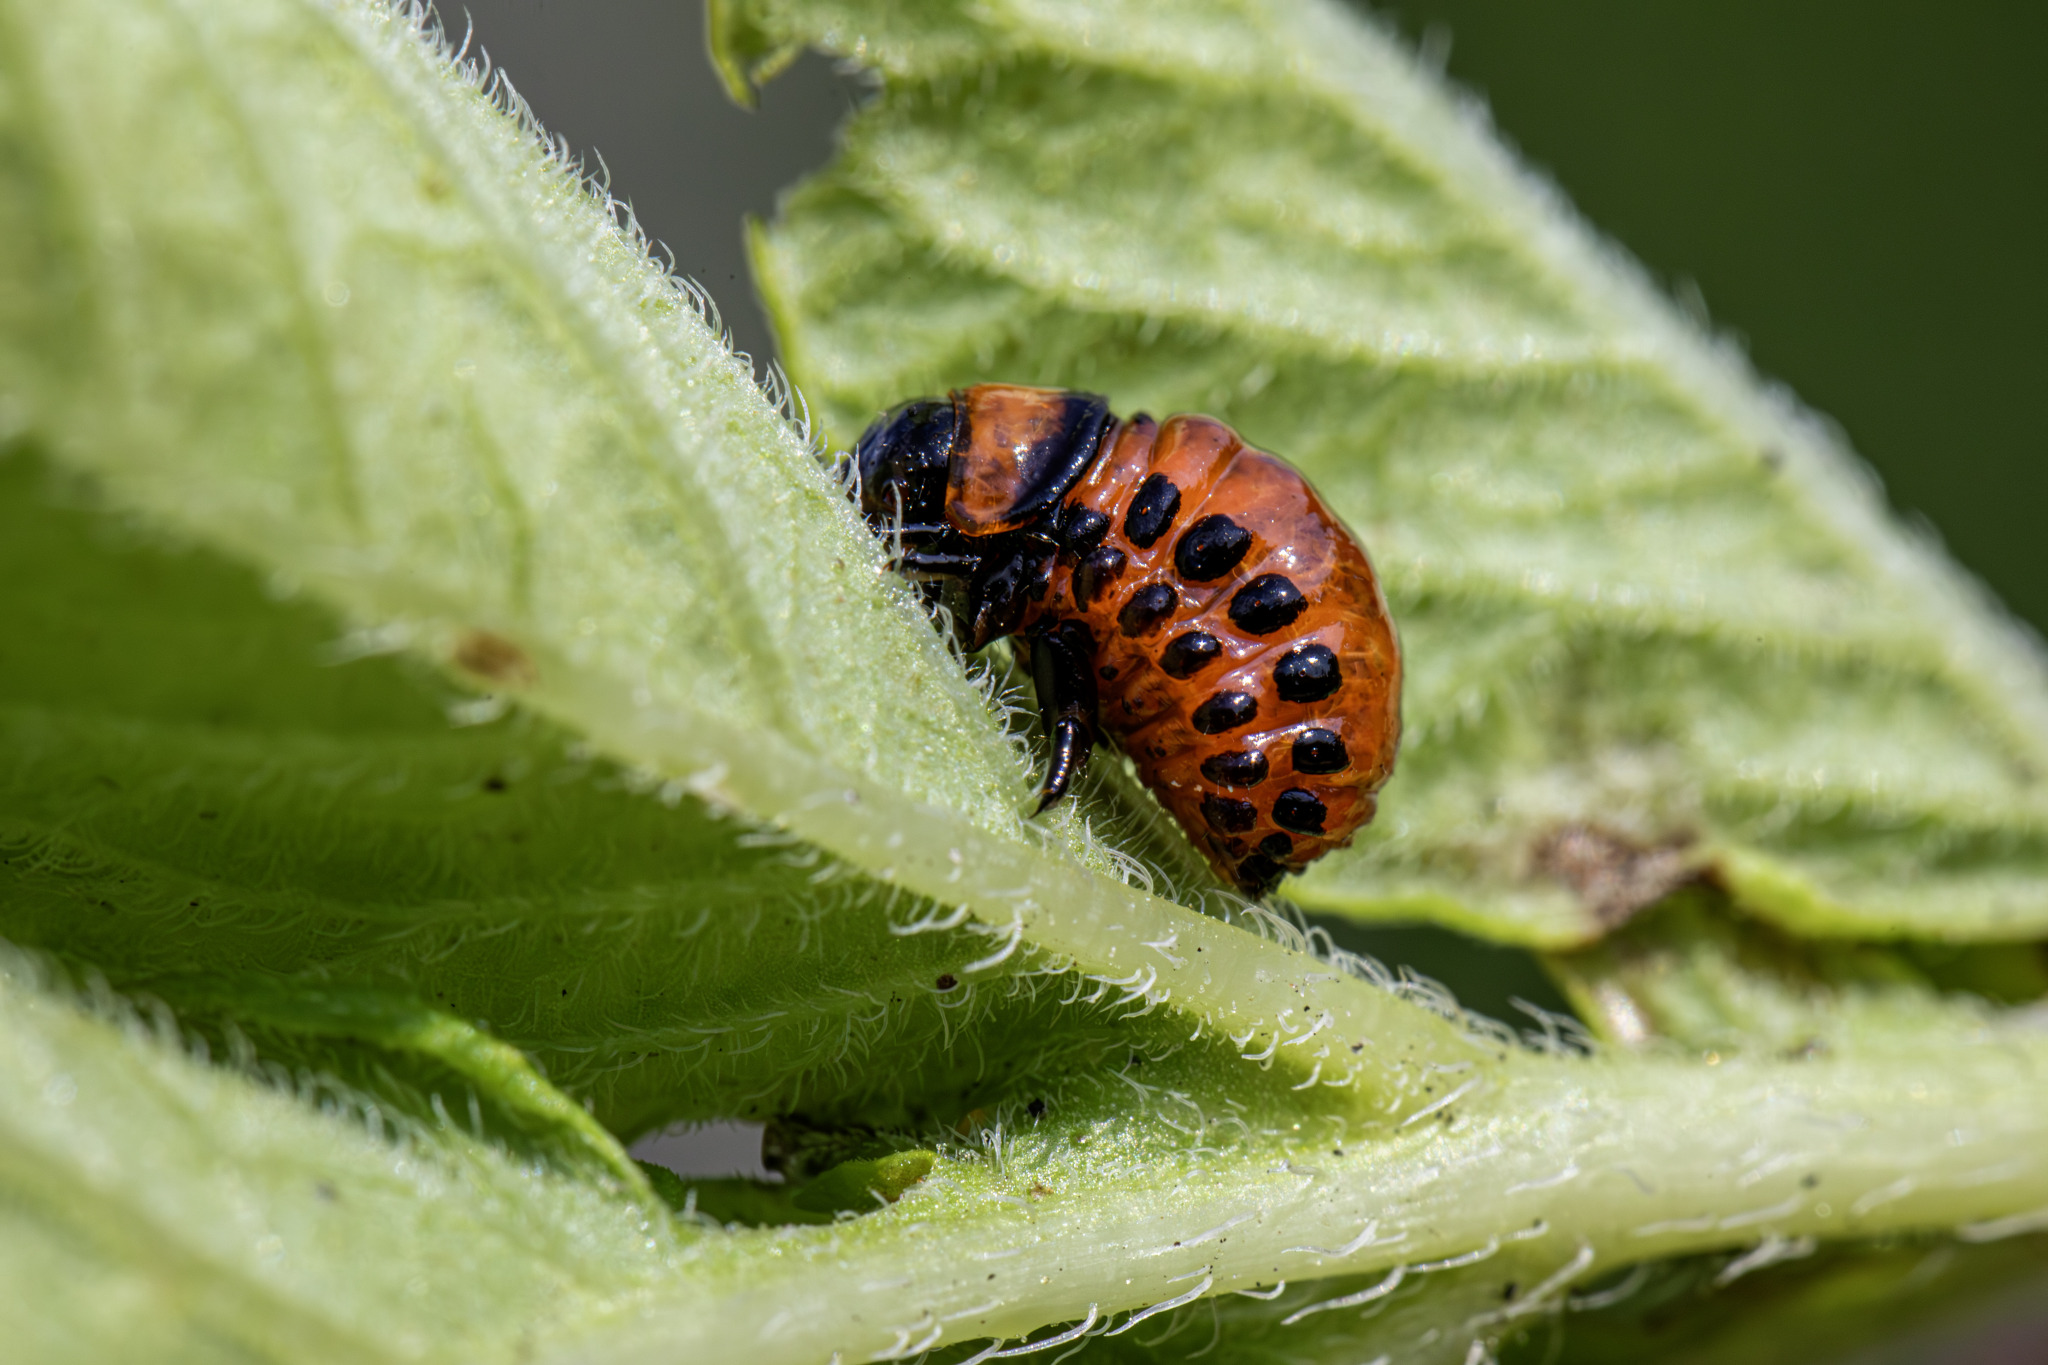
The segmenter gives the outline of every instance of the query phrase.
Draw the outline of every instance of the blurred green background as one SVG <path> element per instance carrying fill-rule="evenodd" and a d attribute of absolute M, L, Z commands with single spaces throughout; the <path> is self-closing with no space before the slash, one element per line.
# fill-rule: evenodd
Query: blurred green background
<path fill-rule="evenodd" d="M 1400 7 L 1403 31 L 1450 44 L 1449 73 L 1486 98 L 1505 137 L 1555 178 L 1587 217 L 1673 286 L 1694 281 L 1716 324 L 1744 339 L 1758 368 L 1837 421 L 1884 478 L 1896 505 L 1931 519 L 1952 550 L 2037 626 L 2048 627 L 2048 558 L 2040 520 L 2048 493 L 2043 407 L 2048 395 L 2048 77 L 2048 7 L 2007 3 L 1776 3 L 1736 0 L 1689 6 L 1622 0 L 1434 0 Z"/>
<path fill-rule="evenodd" d="M 2048 579 L 2037 521 L 2048 498 L 2048 451 L 2038 415 L 2048 389 L 2048 268 L 2041 249 L 2048 190 L 2048 8 L 1974 1 L 1935 8 L 1884 0 L 1858 5 L 1727 0 L 1691 7 L 1626 0 L 1431 0 L 1376 11 L 1488 106 L 1504 137 L 1679 298 L 1743 343 L 1759 370 L 1841 425 L 1907 515 L 1927 518 L 1957 556 L 2035 625 L 2048 628 Z M 703 55 L 701 0 L 469 0 L 444 6 L 457 37 L 464 21 L 550 128 L 606 162 L 615 191 L 719 302 L 739 348 L 765 361 L 773 345 L 746 276 L 741 218 L 771 212 L 777 191 L 830 157 L 832 129 L 859 96 L 860 82 L 808 57 L 768 88 L 753 115 L 730 105 Z M 1345 940 L 1444 979 L 1469 1004 L 1510 1018 L 1509 993 L 1562 1007 L 1527 957 L 1424 931 L 1385 930 Z M 1990 1310 L 1857 1356 L 1860 1365 L 1927 1361 L 2048 1362 L 2048 1289 L 2036 1286 Z"/>

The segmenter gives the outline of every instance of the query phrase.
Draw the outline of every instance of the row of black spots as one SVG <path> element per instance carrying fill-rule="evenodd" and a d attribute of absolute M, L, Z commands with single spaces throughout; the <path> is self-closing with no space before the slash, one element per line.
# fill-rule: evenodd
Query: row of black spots
<path fill-rule="evenodd" d="M 1341 672 L 1335 654 L 1323 645 L 1313 644 L 1294 649 L 1275 666 L 1275 685 L 1284 700 L 1313 703 L 1334 693 L 1342 684 Z M 1161 652 L 1160 667 L 1171 677 L 1185 681 L 1222 657 L 1222 643 L 1211 633 L 1197 628 L 1173 638 Z M 1139 591 L 1119 619 L 1128 637 L 1149 631 L 1178 605 L 1178 594 L 1163 583 Z M 1296 618 L 1306 606 L 1297 591 L 1279 575 L 1265 575 L 1239 592 L 1239 598 L 1268 579 L 1278 579 L 1292 596 L 1292 605 L 1283 604 L 1276 615 L 1265 616 L 1249 613 L 1256 624 L 1264 625 L 1269 618 L 1279 623 L 1251 633 L 1265 635 Z M 1238 602 L 1234 600 L 1230 610 L 1234 621 L 1239 619 Z"/>
<path fill-rule="evenodd" d="M 1327 807 L 1321 798 L 1311 791 L 1299 787 L 1287 789 L 1274 800 L 1272 812 L 1273 822 L 1284 830 L 1313 835 L 1323 833 L 1327 822 Z M 1203 816 L 1212 828 L 1227 834 L 1245 833 L 1255 827 L 1258 821 L 1258 808 L 1252 801 L 1218 794 L 1206 794 L 1202 803 Z M 1292 843 L 1289 838 L 1286 849 L 1291 853 Z"/>
<path fill-rule="evenodd" d="M 1281 700 L 1292 703 L 1311 703 L 1325 699 L 1340 689 L 1342 678 L 1335 654 L 1322 645 L 1308 645 L 1290 652 L 1274 667 L 1274 681 Z M 1211 735 L 1225 733 L 1251 723 L 1258 716 L 1258 699 L 1242 691 L 1219 691 L 1197 706 L 1190 719 L 1198 732 Z M 1161 665 L 1171 676 L 1186 677 L 1174 669 L 1188 662 L 1175 650 L 1182 640 L 1170 643 Z"/>
<path fill-rule="evenodd" d="M 1331 730 L 1318 727 L 1302 731 L 1294 739 L 1291 751 L 1295 772 L 1313 775 L 1325 775 L 1341 771 L 1349 765 L 1349 756 L 1341 737 Z M 1262 784 L 1270 774 L 1270 765 L 1265 755 L 1255 750 L 1220 753 L 1204 760 L 1200 769 L 1205 778 L 1219 786 L 1244 790 Z"/>

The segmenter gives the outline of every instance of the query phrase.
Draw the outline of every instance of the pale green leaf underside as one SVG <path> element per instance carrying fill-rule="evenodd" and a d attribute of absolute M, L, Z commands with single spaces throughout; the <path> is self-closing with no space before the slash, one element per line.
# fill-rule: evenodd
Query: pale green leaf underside
<path fill-rule="evenodd" d="M 117 2 L 8 18 L 6 166 L 36 218 L 6 240 L 11 388 L 56 457 L 93 475 L 117 501 L 256 563 L 375 629 L 376 640 L 482 668 L 529 705 L 672 785 L 776 821 L 893 883 L 942 899 L 1147 996 L 1178 998 L 1216 1025 L 1270 1037 L 1304 966 L 1252 954 L 1206 970 L 1190 950 L 1242 935 L 1116 878 L 1132 864 L 1097 843 L 1073 809 L 1038 827 L 1021 820 L 1029 777 L 985 700 L 891 576 L 840 489 L 669 279 L 568 169 L 536 153 L 533 136 L 375 4 L 188 6 Z M 1364 1028 L 1382 1007 L 1369 993 L 1310 980 L 1300 990 Z M 1385 1068 L 1344 1056 L 1330 1064 L 1345 1075 Z"/>
<path fill-rule="evenodd" d="M 1222 1299 L 1229 1358 L 1351 1354 L 1453 1361 L 1539 1317 L 1587 1275 L 1662 1256 L 1931 1227 L 1988 1239 L 2023 1228 L 2048 1197 L 2039 1034 L 1967 1002 L 1864 1011 L 1816 1058 L 1742 1057 L 1713 1072 L 1682 1056 L 1543 1056 L 1298 950 L 1138 888 L 1148 874 L 1085 827 L 1146 849 L 1152 827 L 1109 773 L 1092 804 L 1035 831 L 1018 817 L 1028 775 L 984 697 L 889 578 L 837 488 L 674 287 L 526 131 L 380 3 L 301 0 L 0 2 L 0 414 L 30 436 L 0 470 L 0 935 L 48 956 L 0 966 L 0 1274 L 6 1338 L 49 1358 L 825 1360 L 947 1347 L 1291 1279 L 1276 1302 Z M 729 1230 L 666 1217 L 611 1140 L 674 1117 L 789 1113 L 916 1132 L 940 1163 L 893 1206 L 830 1226 Z M 364 628 L 342 638 L 318 608 L 264 600 L 244 568 L 117 534 L 118 520 L 71 507 L 31 447 L 140 523 L 223 551 Z M 398 647 L 528 703 L 513 715 L 388 658 L 318 665 Z M 1297 1312 L 1401 1268 L 1407 1286 L 1381 1316 Z M 151 1039 L 95 981 L 171 1005 L 190 1034 Z M 905 291 L 944 281 L 906 256 Z M 968 56 L 988 35 L 935 23 Z"/>
<path fill-rule="evenodd" d="M 1583 825 L 1713 870 L 1746 906 L 1804 934 L 2008 939 L 2048 927 L 2048 694 L 2038 654 L 1972 584 L 1888 519 L 1858 466 L 1827 431 L 1685 322 L 1387 41 L 1328 4 L 1077 5 L 1048 0 L 872 6 L 763 0 L 720 8 L 735 53 L 806 42 L 883 69 L 883 91 L 853 122 L 840 160 L 789 198 L 757 256 L 795 374 L 841 444 L 891 402 L 983 379 L 1079 386 L 1109 394 L 1120 411 L 1210 411 L 1302 467 L 1362 536 L 1383 574 L 1409 664 L 1401 764 L 1372 829 L 1288 887 L 1302 903 L 1370 917 L 1430 917 L 1477 933 L 1552 947 L 1587 940 L 1617 913 L 1543 857 L 1547 837 Z"/>

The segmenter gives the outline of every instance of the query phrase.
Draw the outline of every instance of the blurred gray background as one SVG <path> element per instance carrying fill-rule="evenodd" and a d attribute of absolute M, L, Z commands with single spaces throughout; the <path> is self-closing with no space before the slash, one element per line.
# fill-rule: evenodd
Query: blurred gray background
<path fill-rule="evenodd" d="M 1447 55 L 1450 75 L 1487 100 L 1506 138 L 1561 184 L 1586 215 L 1677 291 L 1702 297 L 1716 325 L 1743 337 L 1758 366 L 1840 423 L 1907 514 L 1927 517 L 1959 557 L 2035 625 L 2048 625 L 2043 521 L 2048 512 L 2048 382 L 2048 78 L 2048 6 L 1956 0 L 1939 8 L 1891 1 L 1798 5 L 1756 0 L 1679 7 L 1623 0 L 1429 0 L 1379 12 L 1412 39 Z M 741 220 L 772 212 L 777 192 L 830 157 L 833 128 L 858 96 L 858 83 L 811 56 L 767 88 L 754 114 L 732 107 L 704 57 L 702 0 L 468 0 L 475 35 L 549 127 L 609 165 L 614 190 L 719 303 L 739 348 L 764 361 L 774 347 L 746 274 Z M 1867 1365 L 1911 1361 L 2048 1362 L 2048 1288 L 1973 1321 L 1859 1357 Z M 725 1125 L 643 1143 L 635 1151 L 695 1173 L 759 1172 L 758 1128 Z M 1416 963 L 1485 1009 L 1438 943 L 1421 938 L 1381 955 Z M 449 28 L 460 36 L 464 10 L 443 0 Z"/>

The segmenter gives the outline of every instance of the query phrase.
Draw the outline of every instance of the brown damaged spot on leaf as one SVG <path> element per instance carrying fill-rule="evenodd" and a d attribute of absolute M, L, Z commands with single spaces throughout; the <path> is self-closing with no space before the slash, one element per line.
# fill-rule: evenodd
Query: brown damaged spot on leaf
<path fill-rule="evenodd" d="M 465 630 L 457 642 L 452 655 L 453 662 L 464 671 L 501 687 L 529 688 L 537 681 L 537 670 L 530 656 L 515 643 L 497 634 L 479 629 Z"/>
<path fill-rule="evenodd" d="M 1687 853 L 1693 839 L 1684 835 L 1656 844 L 1647 844 L 1610 829 L 1593 824 L 1573 823 L 1553 830 L 1534 845 L 1532 855 L 1537 871 L 1566 885 L 1576 894 L 1605 929 L 1614 929 L 1695 877 L 1699 871 Z"/>

